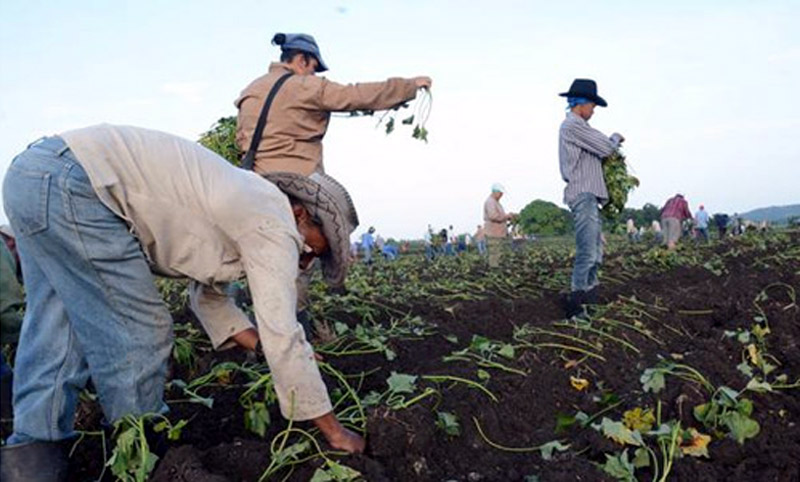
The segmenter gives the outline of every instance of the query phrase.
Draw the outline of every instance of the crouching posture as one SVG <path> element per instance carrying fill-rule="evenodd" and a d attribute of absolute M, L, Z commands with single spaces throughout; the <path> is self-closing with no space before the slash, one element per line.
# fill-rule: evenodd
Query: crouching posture
<path fill-rule="evenodd" d="M 342 284 L 346 271 L 350 234 L 359 222 L 347 191 L 330 177 L 318 173 L 309 177 L 288 173 L 271 173 L 267 182 L 257 174 L 234 167 L 214 153 L 193 142 L 164 133 L 132 127 L 101 125 L 72 131 L 37 141 L 12 162 L 3 185 L 4 204 L 16 237 L 29 301 L 16 354 L 14 389 L 14 430 L 2 452 L 2 481 L 64 480 L 67 463 L 61 444 L 75 435 L 73 427 L 79 392 L 91 377 L 107 420 L 111 423 L 129 414 L 164 413 L 163 390 L 172 342 L 172 320 L 153 282 L 152 271 L 164 276 L 190 278 L 191 306 L 217 350 L 238 344 L 255 346 L 256 332 L 246 316 L 226 294 L 226 284 L 246 276 L 253 296 L 258 335 L 275 381 L 275 388 L 283 416 L 297 421 L 312 420 L 335 449 L 356 452 L 363 450 L 364 440 L 338 423 L 312 352 L 295 314 L 297 270 L 320 256 L 328 283 Z"/>

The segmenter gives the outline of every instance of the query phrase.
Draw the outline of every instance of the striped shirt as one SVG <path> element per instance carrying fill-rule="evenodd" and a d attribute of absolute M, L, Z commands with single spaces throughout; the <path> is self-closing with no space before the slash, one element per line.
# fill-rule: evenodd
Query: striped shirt
<path fill-rule="evenodd" d="M 608 199 L 608 194 L 603 175 L 602 159 L 610 155 L 618 146 L 618 142 L 613 141 L 598 130 L 594 129 L 582 118 L 572 112 L 568 112 L 566 118 L 561 125 L 559 136 L 559 153 L 560 169 L 562 177 L 567 184 L 564 193 L 564 202 L 568 205 L 575 201 L 580 193 L 593 193 L 602 203 Z"/>

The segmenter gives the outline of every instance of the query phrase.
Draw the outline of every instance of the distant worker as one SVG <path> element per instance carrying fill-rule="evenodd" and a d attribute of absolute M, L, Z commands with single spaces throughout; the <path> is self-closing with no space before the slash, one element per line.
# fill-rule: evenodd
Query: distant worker
<path fill-rule="evenodd" d="M 372 264 L 372 252 L 375 245 L 375 240 L 373 236 L 375 228 L 371 226 L 366 232 L 362 234 L 361 239 L 361 248 L 363 255 L 363 259 L 364 263 L 369 265 Z"/>
<path fill-rule="evenodd" d="M 724 213 L 718 213 L 713 216 L 714 222 L 717 228 L 720 240 L 724 239 L 727 233 L 727 228 L 729 220 L 729 216 Z"/>
<path fill-rule="evenodd" d="M 660 222 L 656 219 L 654 219 L 651 224 L 651 229 L 654 235 L 655 241 L 659 245 L 662 241 L 662 230 Z"/>
<path fill-rule="evenodd" d="M 710 217 L 704 208 L 704 205 L 700 204 L 698 210 L 695 214 L 694 219 L 695 228 L 699 236 L 703 238 L 704 242 L 708 242 L 709 238 L 708 233 L 708 226 Z"/>
<path fill-rule="evenodd" d="M 571 283 L 571 291 L 567 300 L 566 313 L 568 318 L 583 313 L 583 305 L 596 303 L 596 289 L 599 284 L 598 271 L 602 257 L 602 226 L 598 205 L 607 202 L 609 197 L 604 178 L 602 160 L 612 154 L 625 139 L 617 132 L 609 137 L 588 124 L 596 106 L 607 107 L 606 101 L 598 95 L 596 83 L 589 79 L 575 79 L 567 92 L 558 95 L 567 97 L 568 109 L 566 118 L 561 125 L 559 135 L 559 159 L 561 176 L 567 184 L 564 191 L 564 203 L 568 205 L 573 214 L 575 229 L 576 251 Z"/>
<path fill-rule="evenodd" d="M 661 221 L 664 234 L 664 242 L 669 250 L 675 249 L 677 243 L 681 236 L 682 230 L 682 224 L 685 219 L 691 219 L 692 215 L 687 202 L 684 198 L 682 194 L 678 193 L 667 201 L 661 211 Z"/>
<path fill-rule="evenodd" d="M 500 202 L 505 192 L 505 188 L 499 183 L 492 184 L 491 193 L 484 203 L 484 231 L 486 239 L 488 254 L 488 261 L 489 267 L 494 268 L 498 267 L 503 252 L 506 248 L 508 234 L 507 231 L 507 223 L 516 217 L 516 213 L 506 213 Z"/>
<path fill-rule="evenodd" d="M 477 249 L 478 249 L 478 253 L 482 256 L 486 254 L 486 240 L 485 231 L 483 225 L 477 225 L 476 231 L 474 237 Z"/>
<path fill-rule="evenodd" d="M 631 218 L 629 218 L 626 223 L 626 231 L 629 242 L 634 242 L 638 241 L 638 232 L 634 220 Z"/>

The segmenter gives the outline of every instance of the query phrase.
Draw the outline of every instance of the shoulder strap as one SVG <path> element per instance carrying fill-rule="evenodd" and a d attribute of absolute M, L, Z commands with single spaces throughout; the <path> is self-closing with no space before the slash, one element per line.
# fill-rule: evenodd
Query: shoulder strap
<path fill-rule="evenodd" d="M 285 74 L 279 78 L 270 91 L 261 110 L 253 135 L 251 143 L 247 152 L 242 161 L 242 168 L 246 170 L 252 170 L 254 165 L 255 157 L 255 153 L 260 142 L 263 136 L 263 132 L 266 125 L 267 116 L 274 98 L 278 91 L 287 79 L 294 74 L 290 73 Z"/>

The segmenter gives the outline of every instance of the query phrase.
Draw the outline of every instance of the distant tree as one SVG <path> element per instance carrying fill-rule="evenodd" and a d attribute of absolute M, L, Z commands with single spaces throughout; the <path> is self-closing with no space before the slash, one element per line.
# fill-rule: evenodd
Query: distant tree
<path fill-rule="evenodd" d="M 520 213 L 519 223 L 523 233 L 527 234 L 544 235 L 560 235 L 567 234 L 573 231 L 573 226 L 572 217 L 569 211 L 559 207 L 555 203 L 537 199 L 525 206 Z"/>

